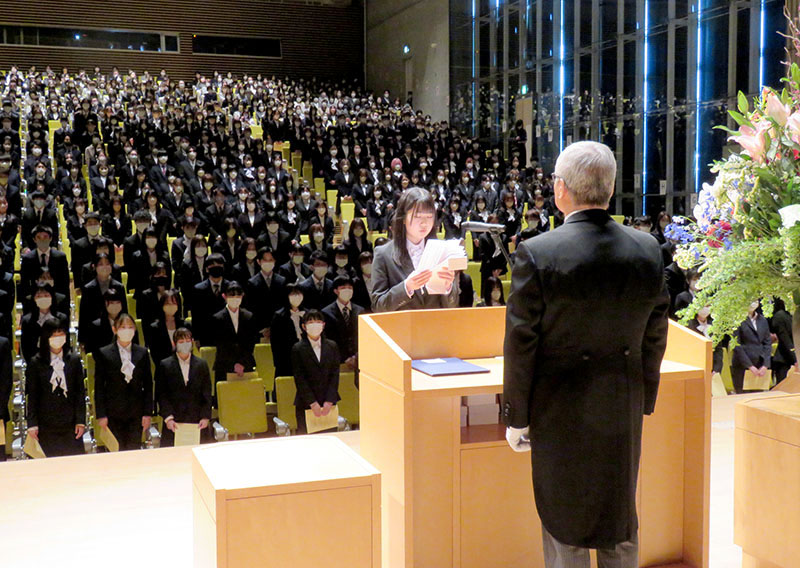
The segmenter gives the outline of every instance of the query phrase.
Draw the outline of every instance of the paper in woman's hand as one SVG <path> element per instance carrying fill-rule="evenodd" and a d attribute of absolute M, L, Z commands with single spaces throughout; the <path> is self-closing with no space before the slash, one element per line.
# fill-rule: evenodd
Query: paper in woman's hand
<path fill-rule="evenodd" d="M 429 269 L 433 273 L 425 288 L 428 294 L 441 295 L 449 293 L 452 283 L 446 281 L 439 277 L 437 273 L 440 268 L 447 267 L 453 270 L 462 270 L 466 269 L 467 256 L 466 251 L 459 240 L 453 239 L 445 241 L 431 239 L 427 242 L 418 266 L 417 271 Z"/>

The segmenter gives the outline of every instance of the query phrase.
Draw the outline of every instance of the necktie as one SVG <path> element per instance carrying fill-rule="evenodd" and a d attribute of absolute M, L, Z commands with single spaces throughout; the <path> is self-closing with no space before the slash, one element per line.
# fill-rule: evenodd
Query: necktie
<path fill-rule="evenodd" d="M 350 308 L 348 307 L 344 307 L 343 311 L 343 315 L 344 321 L 346 325 L 349 325 L 350 321 Z"/>
<path fill-rule="evenodd" d="M 217 284 L 213 284 L 213 291 L 215 296 L 219 296 L 219 285 Z"/>
<path fill-rule="evenodd" d="M 46 254 L 44 253 L 42 253 L 40 258 L 41 262 L 41 266 L 47 266 L 47 261 Z"/>

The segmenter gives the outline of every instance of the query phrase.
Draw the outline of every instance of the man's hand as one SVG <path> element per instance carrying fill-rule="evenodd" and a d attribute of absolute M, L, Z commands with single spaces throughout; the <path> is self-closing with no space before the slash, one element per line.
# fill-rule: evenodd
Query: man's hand
<path fill-rule="evenodd" d="M 310 407 L 312 411 L 316 417 L 320 417 L 321 415 L 322 410 L 320 406 L 317 402 L 313 402 Z"/>
<path fill-rule="evenodd" d="M 357 357 L 358 356 L 354 355 L 345 360 L 345 365 L 346 365 L 351 369 L 355 370 L 357 366 Z"/>
<path fill-rule="evenodd" d="M 201 430 L 207 428 L 207 427 L 209 423 L 209 419 L 205 418 L 204 418 L 199 421 L 198 428 Z"/>
<path fill-rule="evenodd" d="M 173 432 L 176 432 L 177 428 L 177 424 L 174 419 L 171 418 L 166 421 L 166 425 L 169 430 Z"/>
<path fill-rule="evenodd" d="M 237 376 L 241 377 L 242 376 L 244 372 L 244 368 L 242 364 L 238 363 L 237 362 L 234 366 L 234 372 L 235 372 Z"/>
<path fill-rule="evenodd" d="M 330 411 L 333 406 L 332 402 L 326 401 L 323 406 L 321 412 L 322 416 L 327 416 L 330 412 Z"/>
<path fill-rule="evenodd" d="M 149 416 L 143 416 L 141 422 L 142 426 L 142 430 L 144 431 L 148 430 L 151 425 L 151 416 L 147 415 Z"/>
<path fill-rule="evenodd" d="M 97 423 L 101 428 L 106 429 L 108 426 L 108 421 L 107 417 L 102 417 L 104 418 L 98 418 Z"/>
<path fill-rule="evenodd" d="M 81 424 L 79 424 L 75 426 L 75 439 L 79 439 L 83 436 L 85 429 L 85 425 Z"/>
<path fill-rule="evenodd" d="M 528 439 L 529 427 L 519 428 L 507 427 L 506 432 L 506 439 L 512 449 L 516 452 L 526 452 L 531 450 L 530 440 Z"/>

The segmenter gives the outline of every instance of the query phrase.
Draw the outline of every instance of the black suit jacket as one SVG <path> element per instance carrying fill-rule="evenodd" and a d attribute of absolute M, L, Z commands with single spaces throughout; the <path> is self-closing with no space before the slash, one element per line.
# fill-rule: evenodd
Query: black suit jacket
<path fill-rule="evenodd" d="M 255 360 L 253 354 L 254 347 L 259 335 L 259 327 L 253 317 L 253 313 L 243 308 L 239 309 L 238 331 L 234 329 L 233 321 L 226 307 L 214 314 L 212 322 L 213 330 L 212 336 L 217 349 L 214 370 L 218 372 L 233 372 L 235 363 L 242 364 L 246 370 L 252 370 L 255 366 Z"/>
<path fill-rule="evenodd" d="M 162 318 L 152 321 L 148 327 L 144 328 L 145 340 L 153 361 L 160 361 L 174 354 L 175 350 L 164 320 Z M 191 325 L 187 323 L 176 314 L 175 325 L 176 330 L 183 326 L 191 329 Z"/>
<path fill-rule="evenodd" d="M 739 344 L 734 348 L 731 365 L 740 368 L 747 369 L 751 366 L 771 368 L 772 343 L 768 321 L 760 314 L 756 318 L 757 330 L 752 325 L 749 318 L 742 322 L 734 334 L 738 339 Z"/>
<path fill-rule="evenodd" d="M 44 429 L 69 430 L 80 424 L 85 424 L 85 397 L 83 369 L 79 355 L 64 352 L 64 370 L 67 387 L 67 396 L 62 395 L 62 389 L 58 388 L 54 391 L 50 382 L 52 371 L 50 364 L 50 356 L 49 351 L 44 361 L 39 354 L 32 358 L 26 370 L 26 388 L 28 397 L 27 412 L 28 427 L 40 427 Z"/>
<path fill-rule="evenodd" d="M 21 333 L 20 344 L 22 355 L 26 362 L 29 362 L 38 352 L 41 333 L 41 327 L 38 322 L 39 316 L 38 309 L 23 316 L 20 323 Z M 64 327 L 69 328 L 69 322 L 67 316 L 61 313 L 55 311 L 51 311 L 52 316 L 59 320 Z"/>
<path fill-rule="evenodd" d="M 8 410 L 8 404 L 13 388 L 13 356 L 11 350 L 11 343 L 8 339 L 0 337 L 0 418 L 6 422 L 10 420 L 10 416 Z M 1 434 L 5 437 L 5 431 Z"/>
<path fill-rule="evenodd" d="M 792 316 L 784 310 L 776 310 L 770 322 L 770 330 L 778 337 L 778 347 L 773 358 L 773 362 L 790 366 L 795 364 L 797 360 L 794 348 L 794 343 L 792 331 Z"/>
<path fill-rule="evenodd" d="M 79 322 L 79 342 L 86 343 L 86 333 L 89 329 L 91 322 L 98 318 L 103 319 L 107 319 L 107 312 L 104 299 L 97 278 L 85 284 L 80 297 Z M 122 304 L 122 312 L 127 312 L 127 302 L 124 288 L 121 282 L 112 280 L 109 286 L 109 290 L 114 289 L 120 294 L 123 299 Z"/>
<path fill-rule="evenodd" d="M 518 428 L 530 427 L 534 495 L 543 526 L 562 543 L 587 548 L 607 548 L 631 538 L 637 529 L 636 497 L 643 415 L 654 412 L 662 362 L 667 340 L 669 297 L 665 284 L 663 262 L 658 243 L 651 236 L 618 224 L 603 210 L 595 209 L 576 212 L 562 227 L 523 242 L 517 250 L 506 314 L 504 401 L 505 424 Z"/>
<path fill-rule="evenodd" d="M 270 341 L 272 349 L 275 368 L 275 376 L 292 376 L 292 363 L 291 352 L 292 348 L 299 340 L 294 324 L 291 318 L 291 313 L 289 307 L 284 307 L 277 310 L 272 319 L 270 327 Z"/>
<path fill-rule="evenodd" d="M 321 293 L 317 287 L 313 276 L 310 276 L 301 282 L 299 286 L 303 293 L 303 306 L 307 309 L 312 309 L 321 310 L 330 303 L 335 301 L 336 297 L 333 288 L 332 281 L 326 277 L 323 282 L 323 289 Z"/>
<path fill-rule="evenodd" d="M 194 286 L 192 293 L 192 321 L 194 332 L 194 337 L 202 346 L 210 346 L 215 344 L 213 337 L 213 315 L 225 307 L 225 300 L 221 295 L 227 288 L 229 281 L 224 279 L 221 282 L 221 291 L 219 296 L 215 296 L 209 279 L 206 279 Z"/>
<path fill-rule="evenodd" d="M 20 277 L 20 295 L 24 298 L 30 295 L 41 272 L 40 253 L 36 248 L 21 256 Z M 65 253 L 55 249 L 51 248 L 48 267 L 53 278 L 55 291 L 65 295 L 69 295 L 69 267 Z"/>
<path fill-rule="evenodd" d="M 334 301 L 322 310 L 326 322 L 325 333 L 327 337 L 336 342 L 342 363 L 352 356 L 357 355 L 358 347 L 357 331 L 358 323 L 358 316 L 364 312 L 364 308 L 351 302 L 350 307 L 351 310 L 350 315 L 349 322 L 345 323 L 343 314 L 336 301 Z"/>
<path fill-rule="evenodd" d="M 153 378 L 151 373 L 150 358 L 147 348 L 131 343 L 131 359 L 134 369 L 130 382 L 126 382 L 122 370 L 122 362 L 117 341 L 101 348 L 95 354 L 95 408 L 97 418 L 109 417 L 120 419 L 128 419 L 153 415 Z"/>
<path fill-rule="evenodd" d="M 269 287 L 267 285 L 263 273 L 260 271 L 247 281 L 247 290 L 244 301 L 245 307 L 253 313 L 257 326 L 260 330 L 269 327 L 276 310 L 286 305 L 286 279 L 273 271 Z"/>
<path fill-rule="evenodd" d="M 159 408 L 159 414 L 164 418 L 172 416 L 176 422 L 197 423 L 202 419 L 211 419 L 212 402 L 211 391 L 211 380 L 208 365 L 203 359 L 190 355 L 189 383 L 184 382 L 177 355 L 173 355 L 158 363 L 155 380 L 156 386 L 156 398 Z"/>
<path fill-rule="evenodd" d="M 294 345 L 291 352 L 292 365 L 297 391 L 295 402 L 296 407 L 301 410 L 309 409 L 312 403 L 316 402 L 322 406 L 326 402 L 337 403 L 340 399 L 338 391 L 340 364 L 340 358 L 336 342 L 322 337 L 321 359 L 318 360 L 308 339 L 305 338 Z"/>
<path fill-rule="evenodd" d="M 373 311 L 378 312 L 385 312 L 403 309 L 430 309 L 458 307 L 459 293 L 458 279 L 454 280 L 450 293 L 446 295 L 430 295 L 424 289 L 416 290 L 410 299 L 405 289 L 405 279 L 414 271 L 412 261 L 406 256 L 402 261 L 396 251 L 394 242 L 390 241 L 384 245 L 375 249 L 372 272 L 373 288 L 371 295 Z"/>

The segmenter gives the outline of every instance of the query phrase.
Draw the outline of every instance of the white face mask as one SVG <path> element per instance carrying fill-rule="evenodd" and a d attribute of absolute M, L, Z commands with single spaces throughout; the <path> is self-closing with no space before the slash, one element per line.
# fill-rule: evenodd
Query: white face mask
<path fill-rule="evenodd" d="M 178 306 L 175 304 L 164 304 L 163 309 L 164 313 L 168 316 L 172 316 L 176 314 L 177 312 Z"/>
<path fill-rule="evenodd" d="M 279 224 L 277 223 L 269 223 L 267 227 L 269 232 L 274 234 L 278 232 L 279 228 Z"/>
<path fill-rule="evenodd" d="M 268 274 L 272 272 L 274 268 L 275 264 L 274 262 L 262 262 L 261 264 L 261 268 L 262 272 Z"/>
<path fill-rule="evenodd" d="M 342 268 L 346 266 L 348 262 L 348 259 L 337 258 L 335 261 L 337 267 Z"/>
<path fill-rule="evenodd" d="M 145 240 L 146 247 L 150 249 L 154 249 L 156 246 L 158 241 L 157 238 L 151 237 L 150 237 Z"/>
<path fill-rule="evenodd" d="M 43 296 L 35 298 L 35 303 L 37 307 L 41 310 L 45 310 L 50 308 L 52 304 L 52 297 L 48 296 Z"/>
<path fill-rule="evenodd" d="M 124 343 L 128 343 L 131 342 L 136 332 L 136 328 L 122 328 L 117 331 L 117 335 L 120 341 Z"/>
<path fill-rule="evenodd" d="M 289 296 L 289 302 L 291 306 L 291 307 L 295 308 L 299 307 L 303 300 L 303 296 L 300 294 L 296 294 Z"/>
<path fill-rule="evenodd" d="M 365 264 L 363 265 L 362 266 L 362 273 L 367 276 L 371 275 L 372 271 L 372 264 Z"/>
<path fill-rule="evenodd" d="M 66 341 L 66 335 L 59 335 L 57 336 L 51 336 L 48 341 L 51 348 L 55 350 L 59 350 L 65 345 Z"/>
<path fill-rule="evenodd" d="M 197 247 L 195 250 L 195 254 L 197 257 L 201 257 L 201 258 L 206 256 L 208 249 L 205 247 Z"/>
<path fill-rule="evenodd" d="M 338 296 L 341 302 L 346 304 L 352 299 L 353 293 L 353 288 L 341 288 L 339 291 Z"/>
<path fill-rule="evenodd" d="M 245 255 L 246 259 L 251 260 L 255 259 L 257 255 L 257 251 L 253 250 L 246 250 Z"/>
<path fill-rule="evenodd" d="M 236 296 L 232 297 L 229 297 L 226 299 L 227 305 L 230 309 L 235 310 L 239 308 L 241 304 L 242 300 L 242 296 Z"/>
<path fill-rule="evenodd" d="M 323 331 L 324 327 L 324 323 L 320 322 L 310 322 L 305 325 L 306 328 L 306 332 L 309 337 L 316 338 L 320 337 Z"/>
<path fill-rule="evenodd" d="M 324 238 L 324 233 L 314 233 L 313 236 L 314 241 L 318 243 L 322 242 Z"/>
<path fill-rule="evenodd" d="M 188 341 L 182 341 L 177 343 L 176 348 L 177 352 L 182 354 L 186 354 L 191 353 L 192 349 L 192 342 Z"/>
<path fill-rule="evenodd" d="M 328 268 L 326 267 L 315 267 L 313 271 L 316 278 L 320 280 L 326 277 L 328 272 Z"/>
<path fill-rule="evenodd" d="M 499 290 L 494 290 L 491 292 L 491 296 L 492 300 L 497 301 L 499 301 L 501 297 L 501 291 Z"/>
<path fill-rule="evenodd" d="M 136 224 L 137 230 L 140 234 L 141 233 L 147 228 L 151 225 L 148 223 L 138 223 Z"/>

